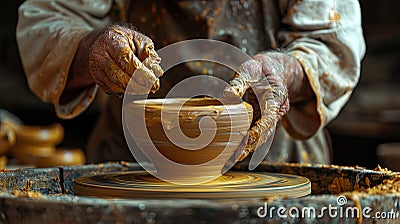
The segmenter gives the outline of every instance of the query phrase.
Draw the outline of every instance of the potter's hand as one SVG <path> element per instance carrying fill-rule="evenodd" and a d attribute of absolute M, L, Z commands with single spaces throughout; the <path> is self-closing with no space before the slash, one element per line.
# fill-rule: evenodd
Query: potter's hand
<path fill-rule="evenodd" d="M 248 132 L 243 143 L 246 145 L 236 152 L 230 162 L 236 162 L 241 161 L 245 158 L 259 146 L 264 143 L 273 132 L 278 121 L 282 119 L 289 109 L 289 99 L 288 95 L 294 95 L 298 94 L 304 75 L 303 70 L 299 62 L 291 56 L 281 53 L 272 53 L 258 54 L 252 60 L 248 61 L 241 65 L 234 78 L 230 83 L 231 86 L 225 89 L 224 94 L 225 98 L 233 98 L 242 97 L 249 88 L 249 102 L 253 105 L 256 121 Z"/>
<path fill-rule="evenodd" d="M 109 94 L 113 93 L 119 96 L 123 95 L 130 79 L 133 75 L 133 79 L 128 89 L 131 94 L 148 94 L 148 92 L 155 93 L 159 88 L 159 82 L 158 78 L 164 73 L 159 65 L 161 60 L 154 49 L 154 45 L 151 39 L 141 33 L 125 27 L 117 25 L 112 25 L 102 29 L 91 32 L 82 40 L 80 44 L 70 71 L 70 75 L 75 76 L 75 82 L 81 81 L 79 85 L 94 83 L 100 86 L 105 92 Z"/>

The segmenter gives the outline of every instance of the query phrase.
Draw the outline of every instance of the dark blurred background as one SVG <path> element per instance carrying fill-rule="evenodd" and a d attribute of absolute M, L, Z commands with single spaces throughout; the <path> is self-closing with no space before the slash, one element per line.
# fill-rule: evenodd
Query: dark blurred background
<path fill-rule="evenodd" d="M 400 1 L 394 0 L 377 1 L 371 0 L 362 0 L 361 4 L 363 16 L 363 25 L 367 46 L 367 54 L 363 61 L 361 80 L 352 98 L 337 119 L 328 126 L 331 133 L 334 150 L 334 164 L 343 165 L 358 165 L 373 168 L 380 162 L 375 155 L 377 147 L 385 143 L 400 142 L 400 76 L 398 75 L 400 68 Z M 58 119 L 51 104 L 45 104 L 30 92 L 20 62 L 15 39 L 15 29 L 17 21 L 17 8 L 23 1 L 16 0 L 12 1 L 4 1 L 1 8 L 0 57 L 0 108 L 8 110 L 18 116 L 27 125 L 47 125 L 57 122 L 63 124 L 65 131 L 65 137 L 62 146 L 84 148 L 90 132 L 98 116 L 101 101 L 95 104 L 80 116 L 71 120 L 64 120 Z M 400 163 L 397 158 L 396 162 Z"/>
<path fill-rule="evenodd" d="M 98 116 L 100 101 L 99 99 L 86 111 L 75 119 L 67 120 L 60 119 L 56 116 L 53 105 L 44 103 L 30 91 L 19 57 L 15 35 L 15 31 L 18 18 L 18 6 L 24 2 L 23 0 L 17 0 L 13 1 L 5 1 L 1 7 L 0 20 L 0 100 L 0 109 L 5 109 L 11 112 L 20 118 L 26 125 L 49 125 L 53 123 L 59 123 L 63 125 L 65 132 L 65 136 L 63 141 L 60 146 L 71 147 L 78 147 L 84 149 L 88 137 Z"/>

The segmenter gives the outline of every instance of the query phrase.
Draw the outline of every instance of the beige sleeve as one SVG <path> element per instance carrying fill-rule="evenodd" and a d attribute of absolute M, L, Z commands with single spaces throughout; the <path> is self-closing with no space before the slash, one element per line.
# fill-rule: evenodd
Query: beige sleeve
<path fill-rule="evenodd" d="M 307 138 L 311 136 L 319 129 L 336 117 L 342 108 L 349 99 L 359 79 L 361 61 L 365 53 L 365 45 L 361 23 L 361 14 L 358 0 L 284 0 L 279 2 L 283 17 L 282 21 L 284 29 L 278 31 L 278 38 L 282 41 L 287 53 L 297 58 L 302 65 L 315 95 L 315 101 L 302 102 L 292 106 L 284 122 L 290 134 L 299 138 Z"/>
<path fill-rule="evenodd" d="M 98 88 L 94 86 L 85 90 L 73 100 L 64 105 L 59 105 L 59 99 L 64 89 L 68 77 L 69 69 L 80 41 L 86 34 L 96 28 L 101 27 L 110 22 L 109 15 L 113 2 L 112 0 L 81 1 L 77 0 L 49 1 L 37 1 L 31 0 L 22 4 L 19 9 L 19 15 L 16 33 L 17 41 L 21 59 L 30 89 L 45 102 L 52 102 L 55 106 L 57 115 L 62 118 L 71 118 L 76 116 L 88 107 L 93 100 Z"/>

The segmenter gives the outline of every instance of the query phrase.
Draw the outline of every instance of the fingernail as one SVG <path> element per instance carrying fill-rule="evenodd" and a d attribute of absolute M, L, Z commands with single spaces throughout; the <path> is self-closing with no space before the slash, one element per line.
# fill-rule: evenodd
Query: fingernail
<path fill-rule="evenodd" d="M 239 99 L 240 99 L 240 98 L 237 92 L 232 86 L 228 86 L 228 88 L 227 86 L 223 92 L 223 97 L 230 100 Z"/>

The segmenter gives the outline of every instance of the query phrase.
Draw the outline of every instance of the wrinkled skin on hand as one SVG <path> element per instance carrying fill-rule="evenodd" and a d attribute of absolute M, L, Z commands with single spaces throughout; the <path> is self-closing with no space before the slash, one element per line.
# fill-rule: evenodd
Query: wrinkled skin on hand
<path fill-rule="evenodd" d="M 246 145 L 236 152 L 230 162 L 238 162 L 244 159 L 259 146 L 267 141 L 268 137 L 272 134 L 279 120 L 281 120 L 289 110 L 289 93 L 293 99 L 299 94 L 304 76 L 302 67 L 296 59 L 283 53 L 272 53 L 258 54 L 251 60 L 246 62 L 240 66 L 234 78 L 230 83 L 231 86 L 225 89 L 224 95 L 227 99 L 241 97 L 248 91 L 248 101 L 252 104 L 256 121 L 248 132 L 242 144 Z"/>
<path fill-rule="evenodd" d="M 82 81 L 88 83 L 93 82 L 100 86 L 107 94 L 115 94 L 121 97 L 127 89 L 129 93 L 137 95 L 152 93 L 156 92 L 159 88 L 159 77 L 164 73 L 159 65 L 161 61 L 155 50 L 152 40 L 146 36 L 136 31 L 129 28 L 117 25 L 111 25 L 100 30 L 94 31 L 88 34 L 81 42 L 75 57 L 70 73 L 74 76 L 80 76 Z M 132 80 L 128 89 L 128 82 L 132 76 Z"/>

